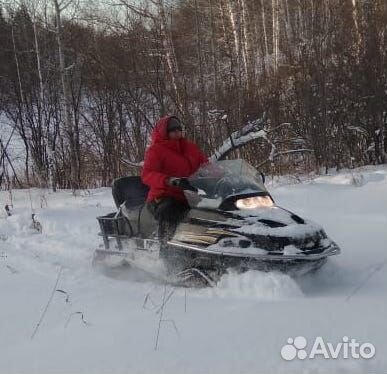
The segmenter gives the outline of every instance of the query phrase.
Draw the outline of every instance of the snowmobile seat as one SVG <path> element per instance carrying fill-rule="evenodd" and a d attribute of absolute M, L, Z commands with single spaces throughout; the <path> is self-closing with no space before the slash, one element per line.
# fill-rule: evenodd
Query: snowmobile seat
<path fill-rule="evenodd" d="M 112 188 L 112 193 L 115 204 L 119 211 L 119 214 L 115 213 L 105 217 L 99 217 L 98 220 L 101 226 L 101 232 L 104 237 L 105 247 L 108 248 L 108 237 L 113 237 L 117 238 L 118 247 L 121 248 L 120 239 L 138 234 L 139 230 L 140 214 L 143 209 L 149 189 L 146 185 L 143 184 L 139 176 L 128 176 L 119 178 L 113 181 Z"/>
<path fill-rule="evenodd" d="M 113 198 L 118 209 L 125 201 L 125 207 L 130 210 L 137 210 L 141 208 L 145 203 L 146 199 L 149 189 L 146 185 L 142 183 L 140 176 L 129 176 L 123 177 L 114 180 L 112 187 L 112 192 Z"/>

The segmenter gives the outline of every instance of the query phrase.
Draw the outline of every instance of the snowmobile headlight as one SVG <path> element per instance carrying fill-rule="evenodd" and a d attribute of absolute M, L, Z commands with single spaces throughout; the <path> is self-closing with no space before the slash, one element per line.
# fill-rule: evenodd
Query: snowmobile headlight
<path fill-rule="evenodd" d="M 251 209 L 265 207 L 271 207 L 274 205 L 272 199 L 268 196 L 255 196 L 253 197 L 240 199 L 236 201 L 236 207 L 239 209 Z"/>

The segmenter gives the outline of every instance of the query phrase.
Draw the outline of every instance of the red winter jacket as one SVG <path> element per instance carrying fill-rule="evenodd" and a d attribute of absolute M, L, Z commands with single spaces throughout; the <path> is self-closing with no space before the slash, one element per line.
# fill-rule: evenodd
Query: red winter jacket
<path fill-rule="evenodd" d="M 184 138 L 177 140 L 172 140 L 168 139 L 167 130 L 168 121 L 172 116 L 167 116 L 160 119 L 157 123 L 152 133 L 152 143 L 145 153 L 145 158 L 141 176 L 144 183 L 150 187 L 147 199 L 148 202 L 161 197 L 172 197 L 181 201 L 186 201 L 183 191 L 179 188 L 167 185 L 167 179 L 170 177 L 188 177 L 198 169 L 201 164 L 208 162 L 207 158 L 194 143 L 189 142 Z"/>

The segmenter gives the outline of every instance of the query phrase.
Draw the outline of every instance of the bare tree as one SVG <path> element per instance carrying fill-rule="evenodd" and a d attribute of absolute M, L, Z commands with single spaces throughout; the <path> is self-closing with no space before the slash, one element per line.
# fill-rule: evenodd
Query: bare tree
<path fill-rule="evenodd" d="M 64 108 L 64 115 L 65 129 L 69 143 L 70 149 L 70 153 L 71 173 L 70 177 L 72 190 L 74 191 L 79 188 L 80 184 L 79 177 L 79 166 L 77 150 L 76 127 L 74 120 L 74 115 L 72 107 L 70 72 L 74 65 L 66 65 L 63 42 L 62 13 L 64 11 L 71 5 L 72 0 L 68 1 L 64 0 L 60 1 L 56 0 L 52 0 L 55 8 L 56 30 L 56 37 L 59 60 L 59 69 L 62 85 Z"/>

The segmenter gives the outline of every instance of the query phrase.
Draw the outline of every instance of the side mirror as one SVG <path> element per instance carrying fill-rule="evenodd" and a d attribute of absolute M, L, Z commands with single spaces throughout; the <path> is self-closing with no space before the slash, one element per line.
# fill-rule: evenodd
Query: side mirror
<path fill-rule="evenodd" d="M 265 184 L 265 179 L 266 179 L 264 174 L 265 173 L 261 172 L 260 173 L 262 180 L 263 184 Z"/>

